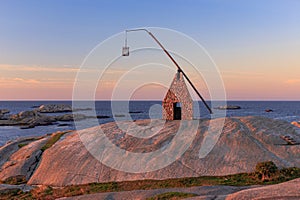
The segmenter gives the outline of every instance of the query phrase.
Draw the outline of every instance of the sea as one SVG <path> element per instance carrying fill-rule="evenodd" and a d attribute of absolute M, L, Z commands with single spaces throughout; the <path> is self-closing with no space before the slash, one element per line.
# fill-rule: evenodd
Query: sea
<path fill-rule="evenodd" d="M 115 121 L 121 116 L 118 111 L 118 107 L 125 107 L 128 111 L 131 120 L 160 118 L 162 117 L 161 106 L 161 101 L 132 101 L 126 102 L 96 101 L 94 102 L 80 102 L 82 107 L 80 108 L 87 108 L 87 110 L 74 112 L 75 113 L 88 115 L 106 116 L 106 118 L 99 117 L 98 123 L 102 124 Z M 262 116 L 270 118 L 284 120 L 289 122 L 296 121 L 300 121 L 300 101 L 227 101 L 227 105 L 240 106 L 242 109 L 232 110 L 226 110 L 226 116 L 230 117 L 237 116 Z M 54 124 L 46 126 L 36 126 L 35 128 L 27 129 L 21 129 L 17 126 L 0 126 L 0 146 L 1 146 L 8 142 L 21 137 L 39 136 L 59 131 L 79 129 L 73 122 L 58 122 Z M 72 105 L 72 101 L 0 101 L 0 109 L 6 109 L 10 110 L 9 114 L 16 114 L 23 111 L 32 110 L 41 105 L 50 104 L 63 104 Z M 194 118 L 210 118 L 210 114 L 204 106 L 202 102 L 194 102 L 194 107 L 197 107 L 200 111 L 194 113 Z M 59 115 L 66 114 L 68 113 L 52 113 L 46 115 Z M 92 105 L 93 107 L 93 114 L 88 109 Z M 271 110 L 271 112 L 266 112 L 266 110 Z"/>

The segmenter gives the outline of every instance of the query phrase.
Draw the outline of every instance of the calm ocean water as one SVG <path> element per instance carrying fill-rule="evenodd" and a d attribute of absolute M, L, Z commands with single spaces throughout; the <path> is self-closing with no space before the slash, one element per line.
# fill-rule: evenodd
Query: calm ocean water
<path fill-rule="evenodd" d="M 227 110 L 227 116 L 263 116 L 271 118 L 285 120 L 289 122 L 294 121 L 300 121 L 300 101 L 228 101 L 226 105 L 238 105 L 243 109 L 237 110 Z M 19 137 L 44 135 L 45 134 L 61 130 L 74 130 L 76 126 L 71 122 L 59 122 L 58 124 L 47 126 L 39 126 L 32 129 L 20 129 L 19 127 L 5 126 L 0 126 L 0 146 L 6 143 L 7 141 L 15 139 Z M 162 103 L 159 101 L 131 101 L 129 104 L 130 118 L 134 119 L 161 118 L 161 110 L 158 106 Z M 9 114 L 15 114 L 27 110 L 32 110 L 34 106 L 38 106 L 44 104 L 67 104 L 72 105 L 72 101 L 0 101 L 0 109 L 8 109 L 12 112 Z M 110 116 L 110 118 L 104 119 L 99 119 L 99 123 L 101 124 L 114 121 L 110 101 L 98 101 L 92 104 L 95 105 L 97 115 L 101 115 Z M 209 118 L 209 114 L 201 102 L 199 102 L 200 110 L 200 118 Z M 117 102 L 117 108 L 123 106 L 125 102 Z M 90 115 L 89 111 L 80 111 L 79 113 Z M 87 108 L 85 102 L 82 102 L 82 108 Z M 68 126 L 57 126 L 61 123 L 68 124 Z M 265 112 L 266 109 L 272 109 L 274 112 Z M 199 118 L 199 112 L 197 115 L 193 117 Z M 64 113 L 57 113 L 54 115 L 59 115 Z"/>

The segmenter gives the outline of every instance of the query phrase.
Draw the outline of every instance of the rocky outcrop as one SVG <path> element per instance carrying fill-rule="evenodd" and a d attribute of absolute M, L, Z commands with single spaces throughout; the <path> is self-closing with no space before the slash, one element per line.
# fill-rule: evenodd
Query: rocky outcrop
<path fill-rule="evenodd" d="M 55 120 L 58 121 L 73 121 L 74 119 L 77 120 L 81 120 L 89 118 L 91 118 L 91 117 L 81 114 L 64 114 L 66 115 L 56 116 L 55 115 Z"/>
<path fill-rule="evenodd" d="M 0 109 L 0 114 L 6 114 L 11 112 L 7 109 Z"/>
<path fill-rule="evenodd" d="M 223 110 L 237 110 L 242 108 L 240 106 L 230 105 L 225 105 L 227 106 L 222 106 L 216 107 L 216 109 Z"/>
<path fill-rule="evenodd" d="M 90 108 L 77 108 L 73 109 L 71 105 L 65 104 L 44 104 L 46 105 L 42 105 L 38 106 L 35 110 L 38 112 L 43 113 L 52 113 L 69 112 L 76 111 L 93 110 Z"/>
<path fill-rule="evenodd" d="M 12 115 L 6 120 L 0 120 L 0 126 L 21 126 L 22 129 L 29 128 L 33 128 L 36 126 L 42 126 L 51 125 L 55 122 L 60 121 L 73 121 L 74 119 L 79 120 L 88 119 L 86 118 L 91 118 L 91 117 L 83 115 L 84 114 L 67 114 L 56 116 L 51 116 L 43 114 L 40 113 L 34 110 L 35 111 L 24 111 L 17 114 Z"/>
<path fill-rule="evenodd" d="M 300 121 L 295 121 L 291 122 L 291 124 L 299 128 L 300 128 Z"/>
<path fill-rule="evenodd" d="M 42 105 L 40 106 L 35 110 L 41 113 L 50 113 L 67 112 L 72 112 L 72 107 L 71 105 L 61 104 L 49 104 L 45 105 Z"/>
<path fill-rule="evenodd" d="M 9 113 L 11 112 L 7 109 L 0 109 L 0 119 L 2 119 L 3 118 L 5 114 Z"/>
<path fill-rule="evenodd" d="M 40 139 L 44 137 L 37 138 L 39 137 L 34 138 L 30 137 L 28 138 L 21 138 L 14 141 L 10 141 L 5 144 L 5 145 L 0 147 L 0 169 L 4 163 L 8 161 L 9 157 L 14 153 L 20 149 L 19 146 L 22 144 L 27 144 L 33 141 L 39 140 Z"/>
<path fill-rule="evenodd" d="M 296 179 L 294 180 L 279 184 L 266 186 L 262 187 L 248 189 L 237 192 L 230 195 L 225 199 L 227 200 L 231 200 L 250 199 L 282 199 L 286 200 L 290 199 L 291 200 L 295 200 L 300 198 L 300 189 L 299 191 L 300 185 L 300 179 Z"/>
<path fill-rule="evenodd" d="M 58 200 L 83 200 L 87 199 L 91 200 L 106 199 L 114 199 L 123 200 L 135 198 L 136 199 L 145 199 L 153 197 L 160 194 L 171 192 L 179 192 L 195 194 L 198 196 L 186 199 L 195 200 L 208 200 L 223 199 L 230 200 L 267 199 L 294 200 L 298 200 L 300 196 L 300 179 L 296 179 L 294 180 L 279 184 L 266 186 L 222 186 L 218 185 L 214 186 L 203 186 L 183 188 L 169 188 L 165 189 L 143 190 L 139 190 L 116 192 L 111 192 L 90 194 L 72 197 L 63 197 Z"/>
<path fill-rule="evenodd" d="M 0 148 L 0 153 L 1 157 L 0 164 L 0 180 L 3 182 L 26 182 L 30 178 L 36 167 L 39 162 L 40 158 L 42 154 L 41 148 L 47 141 L 49 137 L 43 138 L 31 138 L 20 140 L 16 142 L 6 144 L 6 145 Z"/>
<path fill-rule="evenodd" d="M 176 188 L 168 188 L 148 190 L 135 190 L 131 191 L 113 192 L 98 193 L 92 194 L 83 195 L 72 197 L 65 197 L 57 199 L 59 200 L 88 200 L 111 199 L 120 200 L 137 199 L 142 200 L 152 198 L 157 195 L 166 193 L 175 192 L 195 194 L 197 197 L 188 198 L 186 199 L 201 200 L 209 200 L 224 199 L 229 194 L 237 192 L 246 189 L 251 188 L 251 186 L 238 187 L 232 186 L 197 186 L 199 187 Z M 160 198 L 163 199 L 165 198 Z"/>
<path fill-rule="evenodd" d="M 23 126 L 27 126 L 28 128 L 32 128 L 36 126 L 50 125 L 54 122 L 58 120 L 54 119 L 56 118 L 52 116 L 43 115 L 39 113 L 36 111 L 24 111 L 17 114 L 10 116 L 9 120 L 14 123 Z"/>
<path fill-rule="evenodd" d="M 97 182 L 121 181 L 149 179 L 162 179 L 211 175 L 225 175 L 253 171 L 257 163 L 272 160 L 279 168 L 286 167 L 300 167 L 300 145 L 286 145 L 286 142 L 279 137 L 284 133 L 290 135 L 296 140 L 300 140 L 299 134 L 296 133 L 292 125 L 287 122 L 259 117 L 241 117 L 239 118 L 227 118 L 221 135 L 211 152 L 204 158 L 199 158 L 199 149 L 207 134 L 207 126 L 217 122 L 221 119 L 205 120 L 201 120 L 196 135 L 192 144 L 182 156 L 167 167 L 155 171 L 143 173 L 130 173 L 113 169 L 103 164 L 96 159 L 87 151 L 80 138 L 83 137 L 88 137 L 91 142 L 98 139 L 100 129 L 103 130 L 109 140 L 122 149 L 126 149 L 131 152 L 149 152 L 164 148 L 169 144 L 178 128 L 180 121 L 166 121 L 164 128 L 149 138 L 134 138 L 129 131 L 133 131 L 128 127 L 127 132 L 121 131 L 115 122 L 71 133 L 66 137 L 44 152 L 42 160 L 38 168 L 29 180 L 29 184 L 61 186 Z M 150 133 L 160 121 L 159 120 L 151 127 L 140 131 L 140 133 L 145 135 Z M 140 126 L 144 126 L 149 124 L 150 120 L 139 120 L 134 123 Z M 138 166 L 138 162 L 131 162 L 132 167 Z M 119 122 L 123 126 L 127 126 L 129 122 Z M 183 131 L 189 134 L 190 129 L 188 128 Z M 151 162 L 158 158 L 154 157 L 149 160 Z M 124 161 L 124 165 L 129 164 Z M 109 158 L 114 159 L 113 155 Z"/>

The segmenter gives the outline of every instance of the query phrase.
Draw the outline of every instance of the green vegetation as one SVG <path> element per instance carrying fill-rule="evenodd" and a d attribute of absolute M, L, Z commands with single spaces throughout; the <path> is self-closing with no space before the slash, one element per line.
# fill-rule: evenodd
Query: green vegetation
<path fill-rule="evenodd" d="M 274 162 L 270 161 L 266 162 L 262 162 L 257 164 L 256 167 L 255 172 L 257 175 L 262 181 L 269 180 L 271 179 L 271 177 L 275 176 L 275 175 L 278 170 L 278 169 Z"/>
<path fill-rule="evenodd" d="M 0 190 L 0 199 L 13 199 L 13 197 L 19 196 L 22 192 L 23 191 L 17 188 L 10 188 L 12 189 L 4 190 Z M 10 198 L 7 198 L 8 197 Z"/>
<path fill-rule="evenodd" d="M 17 147 L 21 148 L 29 144 L 27 143 L 21 143 L 17 145 L 19 146 Z"/>
<path fill-rule="evenodd" d="M 49 148 L 53 146 L 63 135 L 69 132 L 70 131 L 65 131 L 63 132 L 57 132 L 52 134 L 50 138 L 47 142 L 41 149 L 43 151 L 44 151 Z"/>
<path fill-rule="evenodd" d="M 174 200 L 186 198 L 191 197 L 198 196 L 198 195 L 191 193 L 175 192 L 169 192 L 165 193 L 159 194 L 153 197 L 149 198 L 146 199 L 149 200 L 167 200 L 171 199 Z"/>
<path fill-rule="evenodd" d="M 4 184 L 16 185 L 23 184 L 27 182 L 26 177 L 22 175 L 18 175 L 16 176 L 10 177 L 3 181 Z"/>
<path fill-rule="evenodd" d="M 258 163 L 257 166 L 256 171 L 251 173 L 245 173 L 223 176 L 207 176 L 183 178 L 160 180 L 147 180 L 127 181 L 119 182 L 97 183 L 93 183 L 81 185 L 74 185 L 61 188 L 53 188 L 49 186 L 41 188 L 37 188 L 25 193 L 21 192 L 16 196 L 21 199 L 55 199 L 61 197 L 75 196 L 79 195 L 106 192 L 113 192 L 137 190 L 146 190 L 164 188 L 174 188 L 178 187 L 183 188 L 195 186 L 220 185 L 242 186 L 275 184 L 291 180 L 296 178 L 300 178 L 300 168 L 291 167 L 291 168 L 277 169 L 276 164 L 274 168 L 274 163 L 266 162 L 262 163 Z M 154 199 L 178 199 L 182 193 L 170 192 L 172 193 L 166 193 L 161 196 L 155 196 Z M 10 199 L 14 199 L 15 192 L 11 197 L 8 193 L 4 198 Z M 258 174 L 265 174 L 265 177 L 269 177 L 264 179 Z M 173 195 L 179 195 L 177 196 L 172 196 Z"/>

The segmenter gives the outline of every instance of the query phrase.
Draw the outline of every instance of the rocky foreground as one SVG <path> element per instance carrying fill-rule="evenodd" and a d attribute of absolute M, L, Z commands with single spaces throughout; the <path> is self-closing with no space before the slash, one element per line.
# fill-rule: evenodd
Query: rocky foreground
<path fill-rule="evenodd" d="M 134 152 L 150 152 L 163 148 L 173 140 L 174 134 L 178 129 L 180 121 L 167 121 L 163 129 L 148 138 L 135 138 L 129 134 L 133 130 L 128 126 L 128 122 L 120 122 L 121 126 L 128 127 L 128 132 L 121 131 L 115 122 L 105 124 L 95 127 L 79 131 L 74 131 L 67 133 L 56 143 L 45 148 L 45 144 L 52 140 L 53 136 L 46 136 L 38 138 L 27 138 L 8 143 L 0 148 L 0 181 L 6 183 L 12 180 L 20 180 L 30 185 L 39 185 L 62 186 L 83 184 L 97 182 L 105 182 L 150 179 L 166 179 L 171 178 L 226 175 L 254 171 L 256 163 L 266 161 L 273 161 L 279 168 L 288 167 L 300 167 L 300 135 L 290 123 L 261 117 L 236 117 L 234 118 L 227 118 L 221 135 L 211 152 L 205 158 L 199 158 L 199 150 L 204 139 L 207 134 L 208 120 L 201 120 L 194 139 L 187 151 L 178 159 L 167 167 L 155 171 L 143 173 L 129 173 L 110 168 L 97 160 L 87 150 L 81 141 L 81 137 L 97 138 L 100 130 L 104 130 L 105 134 L 110 141 L 121 148 Z M 139 120 L 134 123 L 141 127 L 148 127 L 150 120 Z M 153 126 L 142 130 L 139 134 L 146 135 L 154 129 L 159 120 Z M 283 136 L 288 136 L 296 141 L 296 145 L 289 145 Z M 221 119 L 213 119 L 210 123 L 217 122 Z M 182 129 L 188 134 L 190 129 Z"/>
<path fill-rule="evenodd" d="M 266 186 L 245 186 L 241 187 L 231 186 L 203 186 L 184 188 L 173 188 L 163 189 L 145 190 L 141 190 L 118 192 L 111 192 L 91 194 L 87 195 L 83 195 L 75 197 L 61 198 L 61 200 L 85 200 L 114 199 L 122 200 L 133 199 L 145 199 L 150 198 L 156 195 L 165 193 L 170 192 L 181 192 L 193 194 L 197 195 L 196 197 L 192 197 L 187 199 L 194 200 L 231 200 L 254 199 L 268 199 L 272 200 L 276 199 L 285 200 L 298 200 L 300 197 L 300 179 L 296 179 L 294 180 L 279 184 Z"/>

